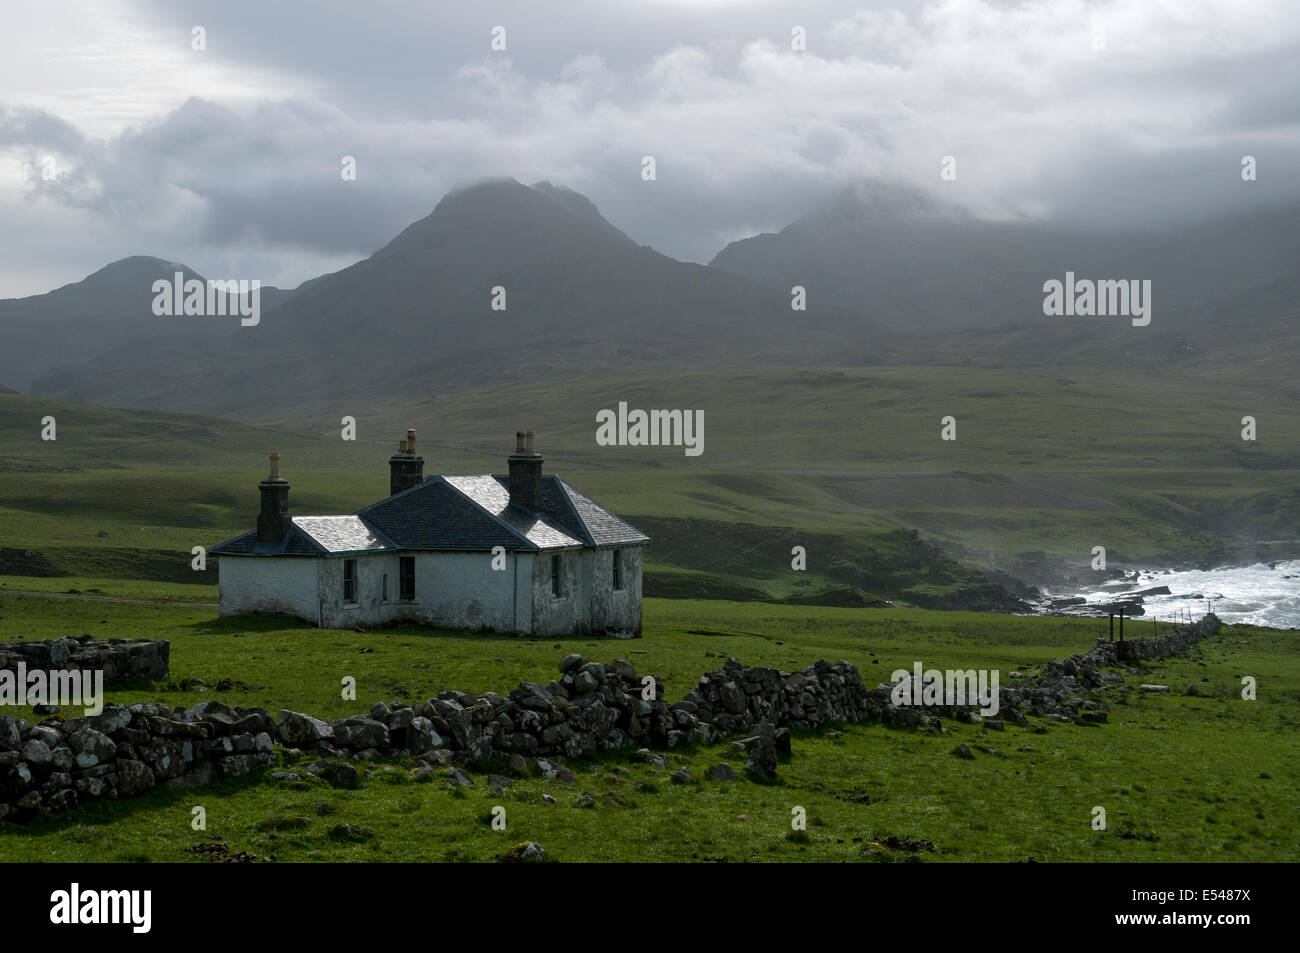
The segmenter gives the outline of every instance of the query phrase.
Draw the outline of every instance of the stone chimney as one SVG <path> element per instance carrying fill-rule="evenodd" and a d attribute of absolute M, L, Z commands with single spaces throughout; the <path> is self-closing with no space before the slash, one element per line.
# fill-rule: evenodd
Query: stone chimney
<path fill-rule="evenodd" d="M 261 502 L 257 525 L 257 539 L 258 543 L 278 544 L 284 540 L 292 524 L 289 512 L 288 496 L 290 485 L 279 473 L 280 454 L 273 452 L 270 456 L 270 475 L 259 483 Z"/>
<path fill-rule="evenodd" d="M 534 443 L 535 433 L 531 430 L 517 432 L 517 444 L 515 453 L 508 457 L 509 473 L 509 493 L 511 503 L 530 511 L 537 512 L 540 506 L 543 455 L 536 451 Z"/>
<path fill-rule="evenodd" d="M 407 438 L 399 443 L 399 451 L 390 458 L 390 496 L 420 484 L 423 480 L 423 458 L 416 455 L 416 429 L 407 429 Z"/>

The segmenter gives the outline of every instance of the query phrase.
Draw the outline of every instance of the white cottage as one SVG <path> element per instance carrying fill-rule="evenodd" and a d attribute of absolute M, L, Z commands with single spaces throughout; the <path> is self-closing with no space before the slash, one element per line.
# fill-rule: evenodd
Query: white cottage
<path fill-rule="evenodd" d="M 348 515 L 291 517 L 288 504 L 289 483 L 279 474 L 279 455 L 271 454 L 271 474 L 259 484 L 262 505 L 257 528 L 208 550 L 219 557 L 220 615 L 263 612 L 293 615 L 322 627 L 343 628 L 392 622 L 416 622 L 457 629 L 482 629 L 548 636 L 571 634 L 641 635 L 642 553 L 650 539 L 554 475 L 545 475 L 532 431 L 520 431 L 507 475 L 423 476 L 423 459 L 415 454 L 415 430 L 390 460 L 390 497 Z"/>

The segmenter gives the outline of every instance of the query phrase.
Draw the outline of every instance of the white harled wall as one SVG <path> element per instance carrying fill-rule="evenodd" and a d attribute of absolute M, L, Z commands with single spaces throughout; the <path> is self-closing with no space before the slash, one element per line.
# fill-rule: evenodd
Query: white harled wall
<path fill-rule="evenodd" d="M 334 629 L 397 622 L 417 622 L 440 627 L 544 635 L 587 634 L 608 629 L 641 632 L 642 546 L 622 547 L 624 588 L 613 589 L 613 549 L 576 549 L 560 552 L 564 591 L 558 599 L 552 594 L 550 553 L 506 553 L 504 570 L 493 569 L 491 553 L 416 552 L 416 598 L 408 603 L 399 600 L 399 554 L 386 552 L 326 557 L 285 557 L 227 556 L 219 558 L 220 613 L 271 612 L 287 614 Z M 344 559 L 355 558 L 357 567 L 357 595 L 354 604 L 343 603 Z M 388 599 L 383 599 L 383 575 L 388 575 Z"/>
<path fill-rule="evenodd" d="M 224 616 L 253 612 L 286 614 L 317 623 L 317 581 L 319 560 L 312 557 L 298 557 L 220 556 L 218 568 L 219 588 L 219 615 Z"/>
<path fill-rule="evenodd" d="M 505 570 L 493 570 L 491 553 L 413 552 L 415 560 L 415 600 L 399 600 L 399 553 L 370 553 L 321 559 L 322 620 L 327 627 L 347 628 L 362 625 L 407 621 L 454 628 L 505 631 L 528 631 L 531 616 L 529 599 L 517 596 L 517 575 L 527 580 L 532 574 L 532 554 L 507 554 Z M 356 558 L 358 581 L 357 602 L 351 605 L 343 603 L 343 559 Z M 388 598 L 384 601 L 382 575 L 388 573 Z"/>

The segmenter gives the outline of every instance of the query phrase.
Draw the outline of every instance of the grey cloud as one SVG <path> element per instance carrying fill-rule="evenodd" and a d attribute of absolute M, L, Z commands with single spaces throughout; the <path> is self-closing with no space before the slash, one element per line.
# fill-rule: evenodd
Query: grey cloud
<path fill-rule="evenodd" d="M 1179 18 L 1136 0 L 1098 6 L 1071 0 L 1032 5 L 1004 2 L 753 4 L 616 3 L 382 4 L 231 1 L 219 5 L 141 1 L 134 5 L 141 25 L 186 45 L 192 24 L 207 29 L 209 62 L 291 76 L 312 93 L 290 95 L 271 88 L 252 106 L 195 98 L 106 142 L 89 140 L 60 116 L 16 104 L 0 105 L 0 147 L 33 158 L 43 148 L 70 155 L 76 170 L 57 183 L 32 182 L 23 201 L 78 213 L 23 217 L 30 228 L 84 228 L 101 238 L 100 260 L 77 257 L 67 268 L 82 273 L 130 252 L 184 259 L 201 271 L 264 260 L 264 268 L 298 280 L 368 254 L 429 211 L 449 188 L 487 175 L 551 181 L 581 191 L 634 240 L 680 258 L 706 262 L 728 241 L 760 229 L 778 229 L 846 184 L 872 178 L 896 180 L 988 215 L 1044 215 L 1068 225 L 1144 225 L 1300 199 L 1300 179 L 1286 174 L 1300 151 L 1300 28 L 1288 23 L 1246 23 L 1227 0 L 1199 0 L 1196 16 Z M 1095 57 L 1086 48 L 1090 15 L 1106 13 L 1110 50 Z M 22 251 L 0 235 L 9 263 L 0 274 L 0 295 L 19 271 Z M 1237 162 L 1248 151 L 1260 161 L 1260 181 L 1242 188 Z M 508 53 L 491 54 L 488 30 L 498 23 L 508 27 Z M 958 156 L 958 182 L 939 181 L 940 157 Z M 807 27 L 809 52 L 789 51 L 790 27 Z M 640 158 L 649 153 L 658 159 L 658 181 L 641 181 Z M 357 157 L 358 181 L 340 181 L 342 156 Z"/>

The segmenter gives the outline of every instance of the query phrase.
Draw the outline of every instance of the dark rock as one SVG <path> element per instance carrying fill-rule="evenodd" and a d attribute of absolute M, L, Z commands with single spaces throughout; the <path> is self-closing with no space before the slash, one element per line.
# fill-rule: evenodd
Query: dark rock
<path fill-rule="evenodd" d="M 151 788 L 155 785 L 156 781 L 153 771 L 141 761 L 133 760 L 119 760 L 117 764 L 117 786 L 120 794 L 124 796 L 133 796 Z"/>
<path fill-rule="evenodd" d="M 375 835 L 368 829 L 348 823 L 341 823 L 331 828 L 328 834 L 331 840 L 347 843 L 359 843 L 373 839 Z"/>
<path fill-rule="evenodd" d="M 383 749 L 389 746 L 389 728 L 374 717 L 360 715 L 337 720 L 332 723 L 334 743 L 339 747 L 355 749 Z"/>
<path fill-rule="evenodd" d="M 276 738 L 282 745 L 305 748 L 318 742 L 333 740 L 333 728 L 329 723 L 311 716 L 282 709 L 276 719 Z"/>
<path fill-rule="evenodd" d="M 73 734 L 67 741 L 74 755 L 75 764 L 79 767 L 86 768 L 111 760 L 116 753 L 117 746 L 107 735 L 90 728 L 85 728 Z"/>
<path fill-rule="evenodd" d="M 52 758 L 50 749 L 44 742 L 34 739 L 26 742 L 21 749 L 21 759 L 35 768 L 51 765 Z"/>
<path fill-rule="evenodd" d="M 546 852 L 539 843 L 528 841 L 514 847 L 500 858 L 503 862 L 522 863 L 536 863 L 545 862 L 547 858 Z"/>
<path fill-rule="evenodd" d="M 468 774 L 456 768 L 450 768 L 445 772 L 444 776 L 450 780 L 453 786 L 458 787 L 473 787 L 474 783 Z"/>
<path fill-rule="evenodd" d="M 735 781 L 740 779 L 738 775 L 729 763 L 725 762 L 712 766 L 708 770 L 708 774 L 711 780 L 716 781 Z"/>
<path fill-rule="evenodd" d="M 320 776 L 334 787 L 347 788 L 356 788 L 360 782 L 360 776 L 355 766 L 348 762 L 344 761 L 331 764 Z"/>

